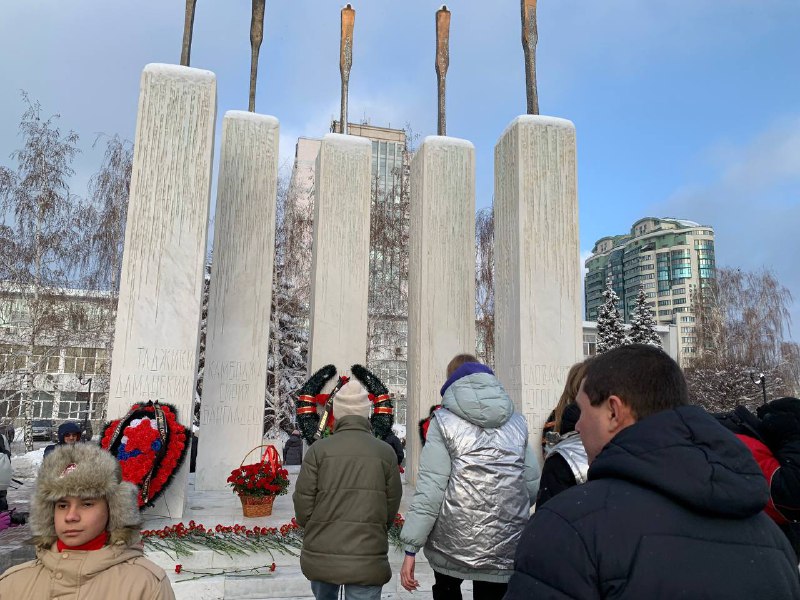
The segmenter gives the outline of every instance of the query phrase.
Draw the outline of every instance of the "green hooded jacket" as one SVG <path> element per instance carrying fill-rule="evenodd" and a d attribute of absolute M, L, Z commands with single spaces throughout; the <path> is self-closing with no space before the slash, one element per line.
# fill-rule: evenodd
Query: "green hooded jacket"
<path fill-rule="evenodd" d="M 391 446 L 373 436 L 369 422 L 365 417 L 350 415 L 337 420 L 333 435 L 311 445 L 303 461 L 293 497 L 297 523 L 305 528 L 303 546 L 300 559 L 302 572 L 308 580 L 337 584 L 380 586 L 391 580 L 391 570 L 388 560 L 388 530 L 399 508 L 402 490 L 396 456 Z"/>

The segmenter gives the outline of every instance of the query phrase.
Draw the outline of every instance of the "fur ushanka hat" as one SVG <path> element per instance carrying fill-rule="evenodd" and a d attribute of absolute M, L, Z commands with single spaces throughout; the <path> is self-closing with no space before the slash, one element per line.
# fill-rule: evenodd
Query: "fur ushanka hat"
<path fill-rule="evenodd" d="M 36 487 L 30 506 L 30 521 L 34 536 L 33 542 L 37 547 L 49 549 L 57 538 L 54 523 L 54 509 L 56 501 L 66 496 L 85 498 L 105 498 L 108 504 L 109 520 L 107 527 L 109 534 L 109 544 L 121 544 L 128 545 L 138 540 L 141 521 L 137 500 L 137 487 L 121 479 L 121 471 L 118 461 L 107 451 L 95 445 L 84 443 L 58 446 L 43 462 L 37 478 Z"/>

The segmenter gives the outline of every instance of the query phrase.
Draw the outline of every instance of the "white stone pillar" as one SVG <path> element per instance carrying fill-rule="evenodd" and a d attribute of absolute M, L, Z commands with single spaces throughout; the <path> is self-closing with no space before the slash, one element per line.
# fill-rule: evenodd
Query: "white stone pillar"
<path fill-rule="evenodd" d="M 209 295 L 205 361 L 195 488 L 202 490 L 225 490 L 231 469 L 238 466 L 247 452 L 262 442 L 274 250 L 279 137 L 279 124 L 277 118 L 240 111 L 229 111 L 224 116 L 219 171 L 212 267 Z"/>
<path fill-rule="evenodd" d="M 309 357 L 310 373 L 327 364 L 335 364 L 341 375 L 354 364 L 365 364 L 367 340 L 367 311 L 369 264 L 371 152 L 371 142 L 365 138 L 331 133 L 323 138 L 317 160 L 312 261 L 311 320 Z"/>
<path fill-rule="evenodd" d="M 411 482 L 415 484 L 421 447 L 416 428 L 418 420 L 427 416 L 430 407 L 441 402 L 439 391 L 446 379 L 446 365 L 456 354 L 475 353 L 475 158 L 473 145 L 467 141 L 449 137 L 432 136 L 425 138 L 414 157 L 411 166 L 411 199 L 410 232 L 407 404 L 407 461 Z"/>
<path fill-rule="evenodd" d="M 181 66 L 150 64 L 142 72 L 130 194 L 113 352 L 108 409 L 108 419 L 120 418 L 136 402 L 156 400 L 175 405 L 180 424 L 191 428 L 207 235 L 216 108 L 216 78 L 212 72 Z M 189 463 L 188 456 L 167 489 L 149 513 L 174 517 L 182 516 Z"/>
<path fill-rule="evenodd" d="M 545 420 L 557 403 L 564 386 L 568 368 L 582 358 L 581 282 L 580 278 L 575 129 L 570 120 L 528 115 L 516 118 L 500 137 L 495 149 L 495 196 L 494 200 L 495 238 L 495 354 L 496 373 L 517 407 L 526 417 L 533 449 L 541 453 L 539 441 Z"/>

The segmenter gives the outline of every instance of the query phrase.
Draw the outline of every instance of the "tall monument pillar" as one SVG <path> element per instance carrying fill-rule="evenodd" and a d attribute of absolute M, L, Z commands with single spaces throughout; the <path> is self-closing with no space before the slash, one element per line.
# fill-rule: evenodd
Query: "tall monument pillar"
<path fill-rule="evenodd" d="M 367 340 L 367 313 L 369 262 L 371 150 L 371 141 L 360 137 L 332 133 L 324 136 L 317 159 L 312 264 L 311 321 L 309 353 L 310 372 L 314 372 L 327 364 L 335 364 L 342 373 L 354 364 L 365 364 Z"/>
<path fill-rule="evenodd" d="M 569 367 L 581 358 L 582 336 L 575 131 L 573 123 L 564 119 L 527 115 L 516 118 L 502 134 L 495 148 L 495 355 L 496 373 L 517 407 L 527 418 L 532 448 L 540 451 L 539 441 L 545 420 L 558 401 Z"/>
<path fill-rule="evenodd" d="M 175 405 L 180 424 L 191 427 L 207 235 L 216 108 L 216 82 L 214 74 L 208 71 L 172 65 L 150 64 L 142 71 L 133 165 L 113 352 L 108 411 L 109 419 L 121 418 L 135 402 L 155 400 Z M 180 517 L 184 510 L 185 486 L 190 464 L 187 458 L 149 514 Z"/>
<path fill-rule="evenodd" d="M 197 462 L 196 488 L 200 490 L 224 490 L 232 467 L 251 449 L 262 442 L 274 251 L 279 135 L 279 123 L 274 117 L 239 111 L 230 111 L 224 116 L 216 211 L 214 249 L 209 297 L 203 393 Z"/>
<path fill-rule="evenodd" d="M 421 144 L 411 163 L 411 209 L 409 251 L 408 386 L 407 424 L 414 428 L 419 419 L 427 416 L 430 407 L 441 402 L 439 391 L 445 380 L 447 363 L 457 354 L 475 352 L 475 163 L 474 146 L 468 141 L 450 137 L 428 136 Z M 419 464 L 420 442 L 417 435 L 410 431 L 407 436 L 408 462 L 411 483 L 415 483 Z"/>

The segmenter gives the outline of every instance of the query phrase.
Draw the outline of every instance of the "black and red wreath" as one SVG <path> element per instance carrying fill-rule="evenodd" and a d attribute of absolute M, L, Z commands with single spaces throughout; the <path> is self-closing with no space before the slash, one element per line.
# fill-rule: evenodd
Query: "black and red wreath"
<path fill-rule="evenodd" d="M 178 422 L 175 408 L 170 405 L 151 401 L 135 404 L 123 418 L 110 422 L 104 426 L 101 446 L 115 456 L 120 463 L 123 479 L 134 484 L 139 488 L 138 503 L 140 508 L 153 504 L 166 488 L 184 460 L 191 437 L 189 431 Z"/>
<path fill-rule="evenodd" d="M 335 365 L 326 365 L 313 374 L 297 392 L 296 412 L 298 425 L 304 439 L 311 445 L 314 441 L 321 419 L 318 409 L 328 401 L 329 395 L 322 393 L 323 387 L 338 373 Z M 350 369 L 352 376 L 362 384 L 368 393 L 373 406 L 372 414 L 370 420 L 374 435 L 380 439 L 384 439 L 391 430 L 394 420 L 394 411 L 392 398 L 387 388 L 376 375 L 361 365 L 355 364 Z M 333 431 L 335 414 L 329 413 L 323 435 L 328 435 Z"/>

